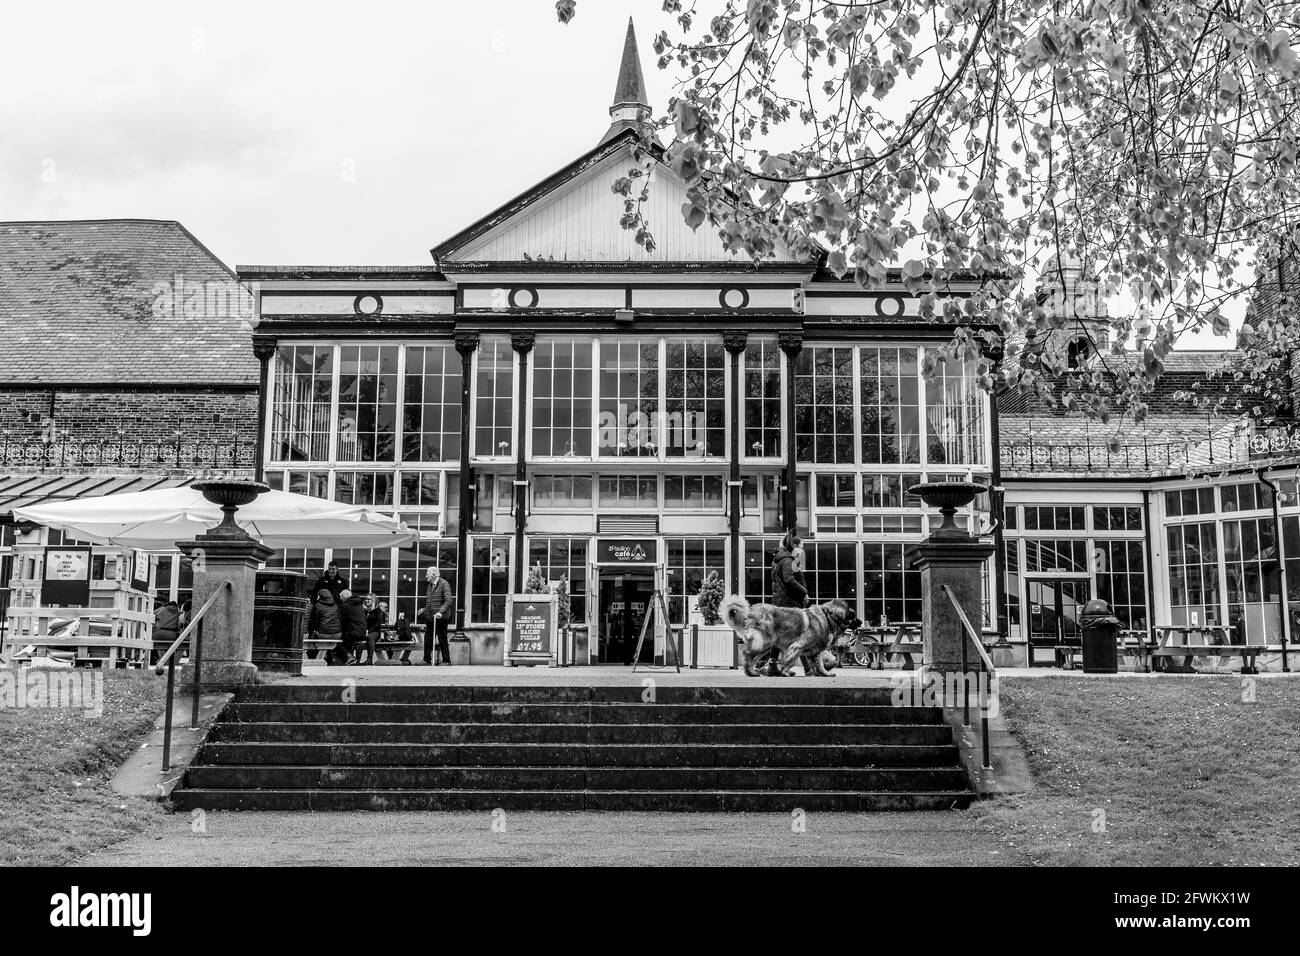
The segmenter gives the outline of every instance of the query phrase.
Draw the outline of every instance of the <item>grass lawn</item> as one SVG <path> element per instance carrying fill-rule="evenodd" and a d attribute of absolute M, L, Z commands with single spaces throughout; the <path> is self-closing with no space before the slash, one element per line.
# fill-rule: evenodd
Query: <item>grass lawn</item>
<path fill-rule="evenodd" d="M 0 856 L 0 866 L 66 864 L 136 832 L 160 817 L 163 812 L 156 802 L 117 795 L 109 784 L 118 765 L 149 731 L 164 707 L 164 681 L 139 671 L 107 671 L 103 690 L 104 714 L 99 717 L 86 717 L 82 711 L 68 708 L 0 709 Z"/>
<path fill-rule="evenodd" d="M 1241 677 L 1172 675 L 1135 679 L 1093 675 L 1002 680 L 1001 706 L 1009 727 L 1025 743 L 1038 788 L 1027 794 L 983 802 L 972 811 L 1008 845 L 1008 862 L 1060 865 L 1239 865 L 1300 864 L 1300 679 L 1258 679 L 1255 703 L 1244 703 Z"/>

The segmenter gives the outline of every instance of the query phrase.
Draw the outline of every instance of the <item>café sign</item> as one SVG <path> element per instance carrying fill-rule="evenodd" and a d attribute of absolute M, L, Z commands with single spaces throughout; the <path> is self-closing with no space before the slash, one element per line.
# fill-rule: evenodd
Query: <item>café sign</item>
<path fill-rule="evenodd" d="M 658 540 L 654 538 L 643 539 L 597 539 L 596 564 L 626 564 L 653 565 L 658 563 Z"/>

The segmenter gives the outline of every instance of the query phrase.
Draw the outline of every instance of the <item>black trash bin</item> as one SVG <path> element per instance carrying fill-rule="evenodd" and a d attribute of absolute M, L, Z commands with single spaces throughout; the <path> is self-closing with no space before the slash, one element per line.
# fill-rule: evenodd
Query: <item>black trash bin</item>
<path fill-rule="evenodd" d="M 311 603 L 306 595 L 307 580 L 301 572 L 278 569 L 269 569 L 257 572 L 254 605 L 252 661 L 261 670 L 281 673 L 300 674 L 302 669 L 303 640 Z"/>
<path fill-rule="evenodd" d="M 1113 615 L 1106 601 L 1094 598 L 1086 604 L 1079 621 L 1082 626 L 1082 660 L 1084 673 L 1118 673 L 1118 644 L 1121 622 Z"/>

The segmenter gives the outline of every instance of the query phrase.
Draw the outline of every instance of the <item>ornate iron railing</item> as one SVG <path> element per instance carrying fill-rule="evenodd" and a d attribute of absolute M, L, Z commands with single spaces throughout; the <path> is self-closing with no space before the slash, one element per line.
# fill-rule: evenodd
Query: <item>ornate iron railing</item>
<path fill-rule="evenodd" d="M 1119 442 L 1038 440 L 1032 437 L 1022 442 L 1004 442 L 1000 450 L 1002 469 L 1013 472 L 1094 472 L 1155 473 L 1173 470 L 1194 471 L 1300 455 L 1300 427 L 1274 425 L 1260 428 L 1226 427 L 1203 438 L 1188 438 L 1166 441 Z"/>
<path fill-rule="evenodd" d="M 256 463 L 256 443 L 235 435 L 228 441 L 198 441 L 179 436 L 170 441 L 119 438 L 89 439 L 74 439 L 69 436 L 57 436 L 47 440 L 28 436 L 18 437 L 0 433 L 0 467 L 42 468 L 173 469 L 180 471 L 253 469 Z"/>

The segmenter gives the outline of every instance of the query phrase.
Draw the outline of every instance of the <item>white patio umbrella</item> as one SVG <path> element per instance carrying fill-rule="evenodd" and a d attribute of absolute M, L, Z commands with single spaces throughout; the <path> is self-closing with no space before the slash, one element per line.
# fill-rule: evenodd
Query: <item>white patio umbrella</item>
<path fill-rule="evenodd" d="M 71 537 L 91 542 L 150 551 L 173 551 L 177 542 L 186 541 L 221 524 L 224 516 L 220 506 L 206 500 L 201 492 L 192 487 L 170 488 L 14 508 L 14 519 L 30 521 L 62 531 Z M 272 548 L 381 548 L 404 545 L 418 536 L 395 518 L 367 507 L 350 505 L 282 491 L 267 491 L 237 510 L 234 521 L 251 536 Z"/>

